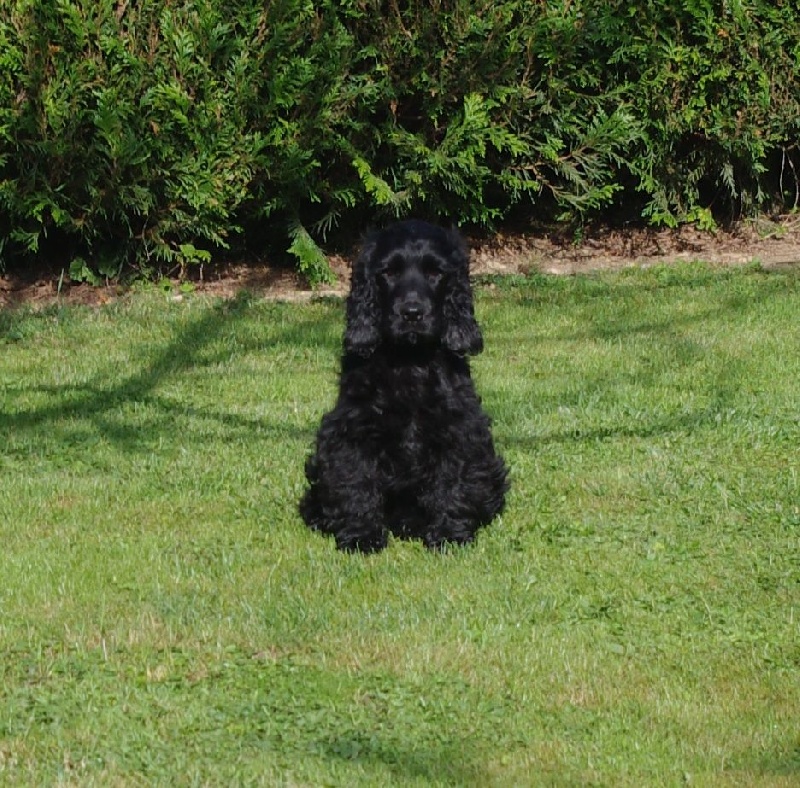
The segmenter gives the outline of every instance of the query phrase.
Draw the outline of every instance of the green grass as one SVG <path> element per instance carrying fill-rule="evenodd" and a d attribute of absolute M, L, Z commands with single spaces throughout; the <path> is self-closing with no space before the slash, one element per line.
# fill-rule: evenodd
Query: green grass
<path fill-rule="evenodd" d="M 374 558 L 338 554 L 330 541 L 305 529 L 296 513 L 304 463 L 319 417 L 333 402 L 342 318 L 341 304 L 279 305 L 244 296 L 224 304 L 193 295 L 176 304 L 156 294 L 140 294 L 106 308 L 0 312 L 0 783 L 10 785 L 610 785 L 798 785 L 800 771 L 800 275 L 694 265 L 584 277 L 504 280 L 479 288 L 478 307 L 488 347 L 472 366 L 514 481 L 506 513 L 469 548 L 433 556 L 417 544 L 397 542 Z"/>

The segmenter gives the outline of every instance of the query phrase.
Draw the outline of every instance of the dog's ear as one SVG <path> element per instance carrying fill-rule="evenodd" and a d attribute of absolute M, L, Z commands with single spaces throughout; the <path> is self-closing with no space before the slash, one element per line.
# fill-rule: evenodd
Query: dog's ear
<path fill-rule="evenodd" d="M 483 350 L 483 339 L 474 314 L 472 293 L 469 277 L 469 256 L 466 244 L 462 236 L 456 230 L 449 230 L 448 234 L 451 245 L 450 261 L 454 271 L 443 307 L 444 324 L 443 343 L 448 349 L 460 355 L 477 354 Z"/>
<path fill-rule="evenodd" d="M 353 265 L 350 291 L 346 305 L 346 327 L 344 337 L 345 351 L 365 357 L 370 356 L 378 346 L 380 339 L 380 317 L 377 288 L 372 271 L 371 259 L 375 251 L 375 240 L 367 240 L 359 256 Z"/>

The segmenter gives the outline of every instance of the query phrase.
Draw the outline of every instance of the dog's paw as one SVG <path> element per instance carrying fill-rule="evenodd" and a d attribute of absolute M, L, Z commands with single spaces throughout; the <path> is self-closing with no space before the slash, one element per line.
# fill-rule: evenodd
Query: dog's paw
<path fill-rule="evenodd" d="M 473 529 L 463 528 L 454 528 L 431 530 L 424 536 L 423 541 L 427 548 L 434 551 L 444 551 L 449 546 L 454 546 L 470 544 L 474 541 L 475 535 Z"/>
<path fill-rule="evenodd" d="M 338 549 L 347 552 L 374 553 L 381 551 L 388 545 L 388 534 L 384 531 L 371 532 L 354 534 L 336 534 L 336 544 Z"/>

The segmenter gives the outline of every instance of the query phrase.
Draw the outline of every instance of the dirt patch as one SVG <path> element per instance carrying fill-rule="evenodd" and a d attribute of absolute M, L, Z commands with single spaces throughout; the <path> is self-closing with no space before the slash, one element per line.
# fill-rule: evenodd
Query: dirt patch
<path fill-rule="evenodd" d="M 598 228 L 587 233 L 580 242 L 556 233 L 501 233 L 489 239 L 470 239 L 472 254 L 472 273 L 476 275 L 526 274 L 536 271 L 560 275 L 699 260 L 715 265 L 741 265 L 756 262 L 769 269 L 800 265 L 800 217 L 792 216 L 773 221 L 742 224 L 730 231 L 702 232 L 693 227 L 682 227 L 674 230 Z M 229 298 L 242 290 L 249 290 L 263 297 L 289 301 L 303 301 L 313 297 L 340 296 L 346 293 L 349 279 L 349 257 L 335 255 L 328 258 L 339 282 L 334 286 L 313 290 L 293 271 L 260 261 L 216 265 L 193 271 L 193 286 L 197 291 Z M 114 284 L 97 287 L 76 283 L 51 270 L 0 275 L 0 308 L 21 305 L 42 307 L 55 303 L 101 305 L 120 297 L 126 290 Z M 173 292 L 180 298 L 180 281 L 170 282 Z"/>
<path fill-rule="evenodd" d="M 713 265 L 742 265 L 758 262 L 767 269 L 800 263 L 800 217 L 788 217 L 778 221 L 741 225 L 731 231 L 703 232 L 689 225 L 674 230 L 638 229 L 633 230 L 601 228 L 586 237 L 578 244 L 556 237 L 522 235 L 507 237 L 499 236 L 473 250 L 473 264 L 478 273 L 504 273 L 518 269 L 521 261 L 527 261 L 527 268 L 553 274 L 568 275 L 594 270 L 610 270 L 633 266 L 645 267 L 676 262 L 704 261 Z"/>

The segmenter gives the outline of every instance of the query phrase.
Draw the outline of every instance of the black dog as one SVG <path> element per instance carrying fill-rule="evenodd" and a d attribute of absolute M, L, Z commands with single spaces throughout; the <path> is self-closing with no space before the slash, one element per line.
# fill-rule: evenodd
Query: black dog
<path fill-rule="evenodd" d="M 309 487 L 300 505 L 301 515 L 311 528 L 334 535 L 338 548 L 371 552 L 386 547 L 389 531 L 398 537 L 421 538 L 429 548 L 471 541 L 478 527 L 488 524 L 503 508 L 508 476 L 502 458 L 495 453 L 489 425 L 473 385 L 466 356 L 482 351 L 482 337 L 474 316 L 466 247 L 459 234 L 417 220 L 398 223 L 370 238 L 354 266 L 351 290 L 348 300 L 339 396 L 335 408 L 324 416 L 317 437 L 316 452 L 305 464 Z"/>

